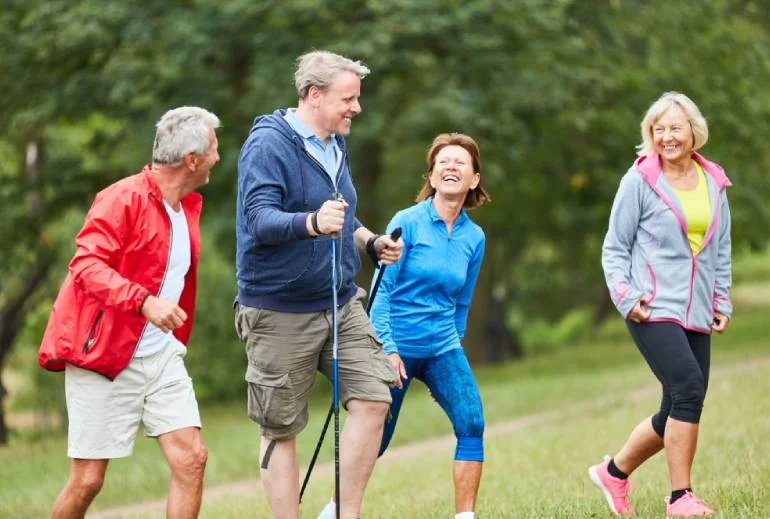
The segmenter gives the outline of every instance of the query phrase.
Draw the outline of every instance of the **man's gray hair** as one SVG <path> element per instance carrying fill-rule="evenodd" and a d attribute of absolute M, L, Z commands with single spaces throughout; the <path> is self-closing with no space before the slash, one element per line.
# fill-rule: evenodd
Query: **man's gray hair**
<path fill-rule="evenodd" d="M 202 155 L 206 152 L 210 144 L 210 132 L 220 127 L 220 120 L 216 115 L 200 107 L 184 106 L 167 111 L 156 124 L 157 129 L 153 147 L 153 163 L 174 166 L 180 165 L 185 155 L 191 152 Z"/>
<path fill-rule="evenodd" d="M 323 89 L 329 86 L 340 72 L 349 71 L 355 73 L 362 80 L 371 70 L 359 61 L 354 61 L 343 56 L 326 51 L 312 51 L 297 58 L 297 68 L 295 74 L 295 85 L 300 99 L 304 99 L 307 95 L 310 88 L 314 86 Z"/>

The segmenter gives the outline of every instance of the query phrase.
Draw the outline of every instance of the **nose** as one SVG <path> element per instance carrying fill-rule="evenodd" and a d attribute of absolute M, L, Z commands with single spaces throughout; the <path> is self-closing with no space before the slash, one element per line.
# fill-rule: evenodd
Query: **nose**
<path fill-rule="evenodd" d="M 359 114 L 362 110 L 362 108 L 357 98 L 353 103 L 353 104 L 351 108 L 353 113 L 355 114 Z"/>

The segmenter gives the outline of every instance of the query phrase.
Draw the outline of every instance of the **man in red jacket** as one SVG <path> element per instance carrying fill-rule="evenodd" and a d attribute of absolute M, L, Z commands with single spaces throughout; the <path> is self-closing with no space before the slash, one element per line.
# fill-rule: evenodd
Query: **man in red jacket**
<path fill-rule="evenodd" d="M 210 171 L 219 159 L 215 129 L 220 126 L 217 116 L 199 107 L 182 107 L 168 111 L 157 124 L 152 163 L 137 174 L 118 181 L 97 194 L 76 240 L 76 253 L 69 266 L 69 272 L 57 296 L 39 351 L 39 363 L 45 369 L 65 372 L 65 389 L 69 421 L 68 454 L 72 461 L 70 478 L 54 505 L 53 518 L 81 518 L 102 487 L 109 459 L 130 456 L 141 420 L 147 436 L 157 438 L 171 469 L 167 511 L 168 517 L 196 518 L 200 507 L 207 452 L 200 437 L 200 418 L 194 391 L 183 360 L 193 321 L 200 240 L 201 196 L 193 191 L 208 182 Z"/>

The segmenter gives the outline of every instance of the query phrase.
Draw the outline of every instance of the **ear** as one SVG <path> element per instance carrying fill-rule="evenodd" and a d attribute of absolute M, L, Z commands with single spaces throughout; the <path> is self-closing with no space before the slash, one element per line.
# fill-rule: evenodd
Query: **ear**
<path fill-rule="evenodd" d="M 199 156 L 192 152 L 188 152 L 190 153 L 185 154 L 183 158 L 183 163 L 188 170 L 195 171 L 199 161 Z"/>
<path fill-rule="evenodd" d="M 427 179 L 432 189 L 433 187 L 434 191 L 436 189 L 433 177 L 433 173 L 432 170 L 427 172 Z"/>
<path fill-rule="evenodd" d="M 480 174 L 479 172 L 475 172 L 471 183 L 470 189 L 472 190 L 474 189 L 479 185 L 480 181 Z"/>
<path fill-rule="evenodd" d="M 320 104 L 320 100 L 322 92 L 316 85 L 312 85 L 308 91 L 307 98 L 313 108 L 317 108 Z"/>

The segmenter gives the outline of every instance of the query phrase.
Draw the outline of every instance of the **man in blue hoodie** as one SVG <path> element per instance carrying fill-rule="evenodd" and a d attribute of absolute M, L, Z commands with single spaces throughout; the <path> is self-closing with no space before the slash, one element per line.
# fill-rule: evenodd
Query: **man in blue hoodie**
<path fill-rule="evenodd" d="M 248 416 L 261 426 L 261 477 L 274 517 L 298 519 L 299 476 L 295 439 L 308 422 L 308 397 L 317 370 L 332 379 L 332 290 L 337 289 L 340 401 L 349 413 L 341 438 L 340 459 L 341 517 L 358 517 L 365 488 L 376 459 L 385 418 L 391 401 L 389 386 L 395 382 L 395 373 L 360 302 L 366 293 L 353 282 L 360 267 L 359 249 L 387 265 L 395 263 L 401 255 L 402 242 L 372 233 L 355 218 L 357 196 L 351 176 L 344 138 L 350 131 L 352 119 L 362 111 L 359 102 L 361 81 L 370 71 L 362 64 L 332 53 L 319 51 L 300 56 L 294 79 L 299 96 L 298 107 L 257 117 L 240 153 L 236 223 L 238 291 L 235 322 L 238 335 L 247 347 Z M 337 238 L 336 287 L 332 285 L 331 238 Z"/>

